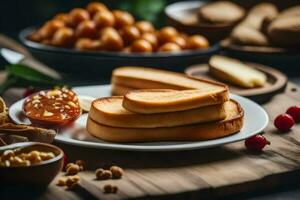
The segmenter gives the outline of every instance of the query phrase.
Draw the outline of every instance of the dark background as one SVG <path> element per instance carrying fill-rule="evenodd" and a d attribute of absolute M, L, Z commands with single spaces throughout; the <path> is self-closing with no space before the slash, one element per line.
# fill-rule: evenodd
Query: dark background
<path fill-rule="evenodd" d="M 67 12 L 73 8 L 78 7 L 84 7 L 91 1 L 87 0 L 0 0 L 0 32 L 8 35 L 17 40 L 19 31 L 29 26 L 40 25 L 55 15 L 60 12 Z M 165 25 L 166 21 L 163 11 L 165 6 L 176 1 L 172 0 L 102 0 L 101 2 L 105 3 L 109 8 L 114 9 L 118 8 L 127 10 L 134 14 L 137 19 L 146 19 L 151 21 L 158 27 Z M 300 62 L 300 54 L 293 55 L 267 56 L 258 57 L 254 55 L 247 56 L 243 55 L 237 55 L 233 53 L 222 52 L 230 56 L 237 57 L 246 61 L 254 61 L 274 67 L 284 72 L 292 77 L 300 76 L 299 64 Z M 264 2 L 271 2 L 276 4 L 279 9 L 282 9 L 300 3 L 300 0 L 270 0 Z M 258 0 L 234 0 L 234 2 L 240 4 L 244 7 L 248 8 L 262 1 Z M 1 57 L 0 60 L 0 69 L 2 69 L 6 63 Z"/>
<path fill-rule="evenodd" d="M 25 27 L 34 25 L 41 24 L 59 12 L 67 12 L 71 9 L 75 7 L 84 7 L 91 1 L 87 0 L 0 0 L 0 32 L 6 33 L 15 37 L 19 31 Z M 151 5 L 147 8 L 143 8 L 149 12 L 150 7 L 157 7 L 163 6 L 176 1 L 176 0 L 100 0 L 104 3 L 111 9 L 119 8 L 128 9 L 129 6 L 133 7 L 139 3 L 141 7 L 144 5 L 146 6 Z M 300 2 L 299 0 L 270 0 L 264 2 L 272 2 L 276 4 L 280 9 L 294 5 Z M 263 1 L 257 0 L 235 0 L 234 2 L 238 3 L 247 8 L 252 6 L 257 3 Z M 161 21 L 163 16 L 159 16 L 153 21 L 159 22 L 156 21 Z"/>

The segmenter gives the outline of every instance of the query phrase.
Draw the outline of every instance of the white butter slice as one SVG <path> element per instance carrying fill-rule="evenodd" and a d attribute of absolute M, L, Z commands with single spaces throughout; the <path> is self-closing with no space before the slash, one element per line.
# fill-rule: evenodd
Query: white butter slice
<path fill-rule="evenodd" d="M 212 75 L 234 84 L 244 87 L 250 88 L 263 86 L 266 82 L 267 78 L 265 74 L 251 67 L 236 59 L 235 59 L 230 58 L 222 56 L 216 55 L 211 57 L 209 61 L 210 71 Z"/>

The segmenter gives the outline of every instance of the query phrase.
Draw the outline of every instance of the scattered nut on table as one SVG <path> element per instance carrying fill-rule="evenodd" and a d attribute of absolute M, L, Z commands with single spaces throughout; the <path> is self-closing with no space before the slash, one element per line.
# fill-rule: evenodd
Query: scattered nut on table
<path fill-rule="evenodd" d="M 112 166 L 111 165 L 110 170 L 112 173 L 113 178 L 119 179 L 123 176 L 124 172 L 124 171 L 121 167 L 117 166 Z"/>
<path fill-rule="evenodd" d="M 117 166 L 111 166 L 109 170 L 106 170 L 102 168 L 98 168 L 95 172 L 96 178 L 100 180 L 105 180 L 113 178 L 118 179 L 119 179 L 123 176 L 124 172 L 124 171 L 121 167 Z"/>
<path fill-rule="evenodd" d="M 73 175 L 77 174 L 80 170 L 80 167 L 76 164 L 72 164 L 67 168 L 66 173 L 68 175 Z"/>
<path fill-rule="evenodd" d="M 82 160 L 78 160 L 74 163 L 77 164 L 79 166 L 80 170 L 81 171 L 85 170 L 86 166 L 84 161 Z"/>
<path fill-rule="evenodd" d="M 64 177 L 60 177 L 57 181 L 56 185 L 59 186 L 65 186 L 66 184 L 66 178 Z"/>
<path fill-rule="evenodd" d="M 118 189 L 118 187 L 110 184 L 105 184 L 107 185 L 104 185 L 103 189 L 103 193 L 109 194 L 110 193 L 117 193 Z"/>
<path fill-rule="evenodd" d="M 81 178 L 77 175 L 73 175 L 75 176 L 61 177 L 57 180 L 57 181 L 56 185 L 59 186 L 64 187 L 62 186 L 66 186 L 69 189 L 73 188 L 75 185 L 79 183 L 80 179 Z"/>
<path fill-rule="evenodd" d="M 73 189 L 76 185 L 77 187 L 79 180 L 80 182 L 80 177 L 76 174 L 80 171 L 84 170 L 86 167 L 85 162 L 82 160 L 78 160 L 74 163 L 68 163 L 65 167 L 66 175 L 74 175 L 72 176 L 64 177 L 60 177 L 57 181 L 56 185 L 59 186 L 66 186 L 68 190 L 69 189 Z M 99 168 L 95 170 L 95 175 L 98 180 L 104 180 L 113 179 L 111 178 L 119 179 L 123 176 L 124 172 L 124 171 L 121 167 L 114 165 L 107 169 Z M 110 194 L 117 193 L 118 189 L 118 187 L 110 184 L 107 184 L 103 186 L 103 193 Z M 6 156 L 7 156 L 13 153 L 14 152 L 6 152 Z M 44 157 L 48 157 L 45 155 L 41 156 Z"/>
<path fill-rule="evenodd" d="M 95 174 L 97 179 L 101 179 L 100 178 L 104 170 L 103 168 L 99 168 L 95 170 Z"/>
<path fill-rule="evenodd" d="M 75 163 L 68 163 L 67 165 L 66 163 L 65 170 L 66 172 L 67 170 L 70 166 L 74 164 Z"/>
<path fill-rule="evenodd" d="M 81 178 L 77 175 L 73 176 L 71 176 L 66 179 L 65 185 L 66 185 L 68 189 L 72 189 L 73 188 L 79 183 L 80 179 Z"/>
<path fill-rule="evenodd" d="M 111 179 L 112 177 L 112 172 L 109 170 L 105 170 L 101 168 L 98 168 L 95 172 L 96 178 L 100 180 L 104 180 Z"/>

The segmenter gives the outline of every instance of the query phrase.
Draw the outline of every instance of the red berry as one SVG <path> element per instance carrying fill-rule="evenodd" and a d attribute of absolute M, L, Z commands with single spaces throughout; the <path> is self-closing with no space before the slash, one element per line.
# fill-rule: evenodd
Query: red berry
<path fill-rule="evenodd" d="M 249 150 L 256 151 L 262 151 L 262 150 L 265 146 L 270 144 L 269 140 L 268 142 L 267 140 L 264 136 L 260 135 L 255 135 L 245 140 L 245 145 Z"/>
<path fill-rule="evenodd" d="M 292 116 L 295 122 L 298 122 L 300 119 L 300 106 L 292 106 L 285 112 L 288 114 Z"/>
<path fill-rule="evenodd" d="M 275 118 L 274 123 L 275 127 L 278 129 L 282 131 L 287 131 L 291 129 L 291 128 L 295 123 L 295 122 L 292 116 L 288 114 L 283 114 L 279 115 Z"/>

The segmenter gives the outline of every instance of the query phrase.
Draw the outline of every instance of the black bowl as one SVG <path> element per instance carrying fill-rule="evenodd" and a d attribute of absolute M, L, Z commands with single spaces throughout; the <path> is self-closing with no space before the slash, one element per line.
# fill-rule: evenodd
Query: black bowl
<path fill-rule="evenodd" d="M 56 154 L 55 158 L 46 161 L 42 161 L 41 163 L 34 164 L 30 166 L 6 167 L 0 167 L 0 178 L 1 176 L 0 188 L 4 185 L 10 186 L 13 185 L 17 185 L 21 186 L 22 185 L 27 186 L 25 185 L 38 186 L 46 186 L 50 184 L 50 183 L 62 169 L 63 165 L 63 161 L 64 154 L 62 150 L 54 145 L 36 142 L 24 142 L 20 143 L 17 143 L 2 147 L 0 147 L 0 151 L 1 155 L 5 150 L 11 149 L 24 148 L 28 152 L 34 150 L 49 152 Z"/>
<path fill-rule="evenodd" d="M 134 66 L 144 66 L 170 70 L 175 71 L 184 72 L 185 67 L 198 63 L 206 62 L 212 54 L 214 54 L 220 50 L 219 44 L 215 44 L 207 49 L 187 51 L 172 53 L 163 52 L 153 53 L 135 53 L 113 52 L 101 51 L 97 52 L 87 51 L 81 51 L 73 49 L 62 48 L 45 45 L 28 40 L 27 36 L 37 29 L 34 27 L 28 27 L 20 32 L 19 38 L 32 54 L 36 58 L 47 65 L 63 73 L 80 75 L 80 79 L 99 80 L 109 80 L 113 69 L 120 66 L 125 66 L 129 65 Z"/>

